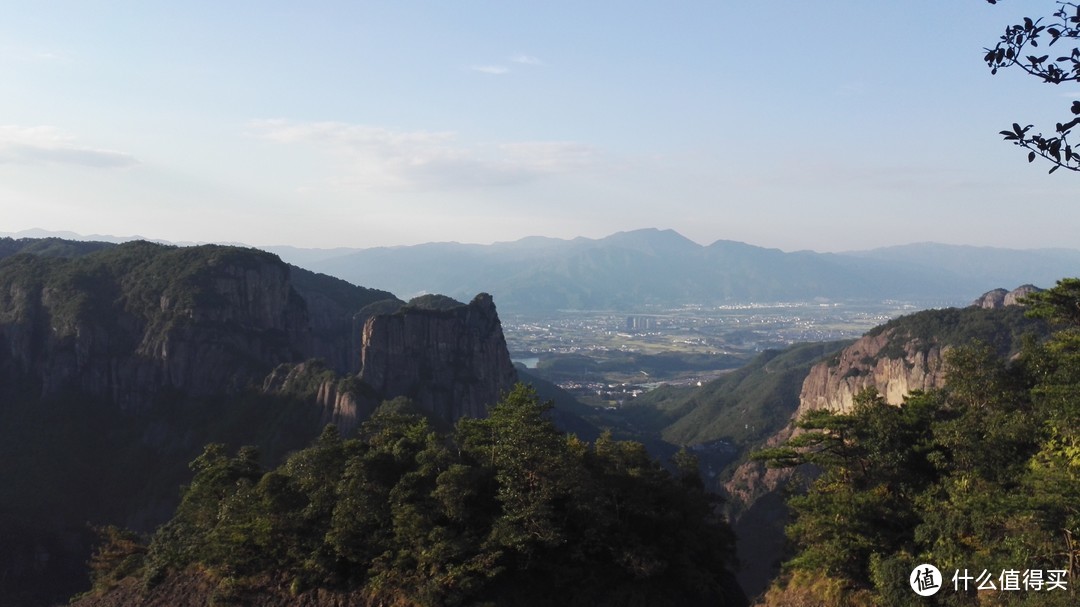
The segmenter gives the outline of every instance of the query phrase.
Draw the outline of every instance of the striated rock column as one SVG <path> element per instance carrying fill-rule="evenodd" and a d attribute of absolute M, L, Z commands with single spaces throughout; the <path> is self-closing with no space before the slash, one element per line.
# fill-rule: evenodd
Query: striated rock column
<path fill-rule="evenodd" d="M 362 329 L 359 378 L 386 399 L 404 396 L 412 399 L 421 409 L 449 422 L 465 417 L 484 417 L 487 411 L 517 380 L 493 300 L 490 295 L 481 292 L 471 303 L 431 308 L 408 305 L 391 314 L 376 314 L 366 319 Z"/>

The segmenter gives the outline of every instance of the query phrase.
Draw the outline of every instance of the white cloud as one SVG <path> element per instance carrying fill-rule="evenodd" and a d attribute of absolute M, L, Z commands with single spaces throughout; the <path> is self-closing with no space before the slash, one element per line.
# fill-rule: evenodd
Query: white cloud
<path fill-rule="evenodd" d="M 0 164 L 64 164 L 98 168 L 124 168 L 140 164 L 135 158 L 128 154 L 78 145 L 72 135 L 50 126 L 25 127 L 13 125 L 0 125 Z"/>
<path fill-rule="evenodd" d="M 39 51 L 33 55 L 35 59 L 42 61 L 69 61 L 70 59 L 65 53 L 54 51 Z"/>
<path fill-rule="evenodd" d="M 445 189 L 510 186 L 554 175 L 576 172 L 599 166 L 600 154 L 591 146 L 574 142 L 518 142 L 472 145 L 461 142 L 454 132 L 399 131 L 378 127 L 331 122 L 298 123 L 281 120 L 262 120 L 250 123 L 256 134 L 265 139 L 285 144 L 309 146 L 333 159 L 336 164 L 336 179 L 331 185 L 338 188 Z"/>
<path fill-rule="evenodd" d="M 510 69 L 504 66 L 498 65 L 473 65 L 468 69 L 478 72 L 493 75 L 503 75 L 510 72 Z"/>
<path fill-rule="evenodd" d="M 505 156 L 515 162 L 531 167 L 534 171 L 556 173 L 585 168 L 596 165 L 599 161 L 598 152 L 593 146 L 574 142 L 520 142 L 500 144 L 498 148 Z"/>
<path fill-rule="evenodd" d="M 500 64 L 476 64 L 468 67 L 469 70 L 486 74 L 499 76 L 507 74 L 511 72 L 511 68 Z M 521 65 L 538 66 L 546 65 L 543 61 L 534 56 L 519 53 L 509 57 L 508 60 L 513 63 Z"/>
<path fill-rule="evenodd" d="M 525 54 L 516 54 L 510 58 L 510 61 L 516 63 L 526 65 L 541 66 L 546 64 L 537 57 Z"/>

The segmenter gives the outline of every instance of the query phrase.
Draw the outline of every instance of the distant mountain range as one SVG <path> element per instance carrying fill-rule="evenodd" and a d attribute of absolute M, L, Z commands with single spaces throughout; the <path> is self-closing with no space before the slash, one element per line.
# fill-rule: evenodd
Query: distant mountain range
<path fill-rule="evenodd" d="M 537 237 L 488 245 L 441 243 L 361 249 L 309 249 L 285 246 L 260 247 L 298 266 L 335 276 L 358 285 L 390 291 L 407 299 L 423 293 L 440 293 L 466 299 L 478 292 L 490 292 L 503 312 L 531 313 L 564 309 L 639 309 L 645 306 L 715 305 L 729 303 L 828 300 L 873 300 L 898 299 L 936 305 L 966 304 L 989 289 L 1029 283 L 1046 288 L 1062 277 L 1080 275 L 1080 250 L 1060 249 L 1023 250 L 924 243 L 845 253 L 787 252 L 722 239 L 704 247 L 671 230 L 647 229 L 617 233 L 601 239 L 576 238 L 571 240 Z"/>
<path fill-rule="evenodd" d="M 991 288 L 1031 283 L 1045 288 L 1064 276 L 1080 275 L 1080 251 L 1059 249 L 1019 250 L 926 243 L 848 253 L 785 252 L 722 239 L 704 247 L 671 230 L 648 229 L 614 234 L 605 238 L 565 240 L 537 237 L 489 245 L 434 243 L 411 246 L 371 248 L 317 257 L 312 251 L 267 246 L 289 262 L 366 286 L 388 290 L 407 298 L 422 292 L 437 292 L 462 297 L 480 290 L 491 293 L 502 310 L 514 313 L 561 309 L 633 309 L 649 305 L 666 306 L 783 301 L 900 299 L 938 305 L 965 304 Z"/>

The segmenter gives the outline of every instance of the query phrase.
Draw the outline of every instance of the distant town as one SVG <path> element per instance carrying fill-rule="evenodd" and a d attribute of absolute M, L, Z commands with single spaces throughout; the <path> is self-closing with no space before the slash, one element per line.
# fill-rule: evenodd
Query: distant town
<path fill-rule="evenodd" d="M 685 306 L 674 309 L 653 309 L 628 312 L 600 311 L 564 311 L 544 317 L 504 316 L 504 331 L 513 359 L 580 398 L 597 406 L 616 407 L 661 384 L 696 385 L 736 368 L 763 350 L 784 348 L 794 343 L 840 340 L 858 337 L 870 329 L 900 315 L 931 307 L 941 307 L 917 302 L 812 302 L 749 303 L 718 306 Z"/>

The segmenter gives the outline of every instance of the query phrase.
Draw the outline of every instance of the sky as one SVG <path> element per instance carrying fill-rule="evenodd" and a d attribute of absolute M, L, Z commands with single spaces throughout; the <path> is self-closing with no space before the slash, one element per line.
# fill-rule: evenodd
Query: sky
<path fill-rule="evenodd" d="M 824 0 L 634 2 L 328 1 L 0 2 L 0 233 L 34 228 L 182 241 L 318 247 L 370 247 L 438 241 L 489 243 L 533 235 L 594 238 L 645 227 L 671 228 L 704 245 L 722 239 L 790 250 L 842 251 L 927 241 L 1008 248 L 1080 247 L 1080 175 L 1026 162 L 1025 151 L 1002 141 L 998 132 L 1015 122 L 1048 126 L 1064 118 L 1080 87 L 1050 86 L 1009 70 L 992 76 L 981 57 L 1010 22 L 1052 12 L 1054 2 Z"/>

